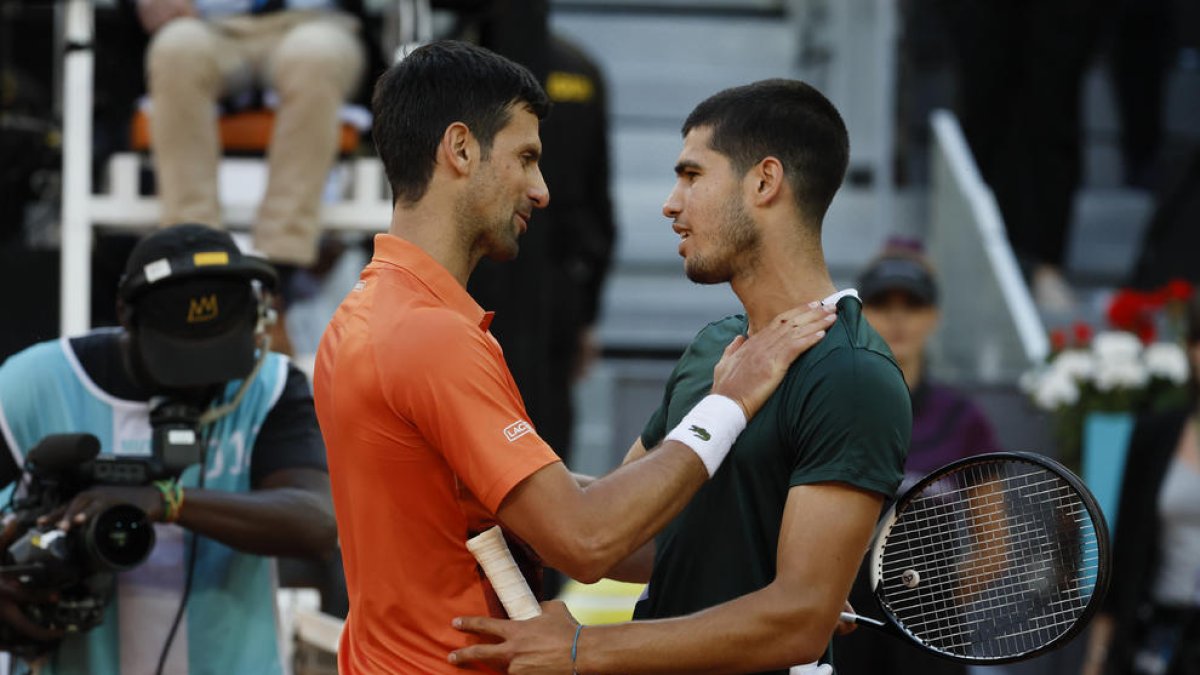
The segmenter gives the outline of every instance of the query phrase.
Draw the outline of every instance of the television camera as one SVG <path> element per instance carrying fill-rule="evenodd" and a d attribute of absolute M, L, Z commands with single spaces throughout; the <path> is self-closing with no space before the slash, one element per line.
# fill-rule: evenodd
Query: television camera
<path fill-rule="evenodd" d="M 131 569 L 145 561 L 155 544 L 154 527 L 142 510 L 131 504 L 114 504 L 88 520 L 86 524 L 64 532 L 51 523 L 39 527 L 38 520 L 70 503 L 77 494 L 95 486 L 140 486 L 179 476 L 185 468 L 202 460 L 202 438 L 199 429 L 200 412 L 189 405 L 169 402 L 156 406 L 151 414 L 152 433 L 149 456 L 100 456 L 100 442 L 94 435 L 81 433 L 46 435 L 25 455 L 24 474 L 9 507 L 23 533 L 0 556 L 0 577 L 15 583 L 35 597 L 55 596 L 55 602 L 31 602 L 20 605 L 24 615 L 37 625 L 54 631 L 79 632 L 98 626 L 116 588 L 116 574 Z M 0 626 L 0 649 L 24 655 L 39 653 L 50 645 L 31 639 L 8 626 Z"/>

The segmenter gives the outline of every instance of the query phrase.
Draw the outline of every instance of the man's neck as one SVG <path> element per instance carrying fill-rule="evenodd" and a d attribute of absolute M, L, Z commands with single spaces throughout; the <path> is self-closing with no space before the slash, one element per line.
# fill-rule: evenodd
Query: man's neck
<path fill-rule="evenodd" d="M 403 239 L 420 248 L 443 267 L 465 288 L 468 280 L 479 259 L 461 239 L 451 219 L 452 210 L 438 208 L 429 203 L 430 199 L 425 199 L 410 209 L 398 205 L 394 210 L 389 234 Z"/>
<path fill-rule="evenodd" d="M 764 241 L 757 265 L 742 272 L 731 281 L 731 287 L 745 308 L 751 335 L 784 311 L 826 298 L 837 290 L 827 270 L 820 247 L 790 246 L 773 246 Z"/>

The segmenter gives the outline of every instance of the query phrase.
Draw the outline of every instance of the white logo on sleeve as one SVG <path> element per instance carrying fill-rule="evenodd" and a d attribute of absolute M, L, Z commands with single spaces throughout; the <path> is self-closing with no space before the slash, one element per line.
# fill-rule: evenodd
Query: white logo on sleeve
<path fill-rule="evenodd" d="M 505 436 L 509 442 L 513 442 L 525 435 L 533 431 L 532 426 L 527 422 L 523 420 L 518 420 L 504 429 Z"/>

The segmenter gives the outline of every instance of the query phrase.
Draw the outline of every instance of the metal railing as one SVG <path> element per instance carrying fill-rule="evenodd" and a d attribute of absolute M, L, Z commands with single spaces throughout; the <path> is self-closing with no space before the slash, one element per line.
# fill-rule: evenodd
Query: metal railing
<path fill-rule="evenodd" d="M 929 254 L 942 280 L 942 312 L 948 318 L 933 339 L 931 364 L 937 374 L 948 381 L 982 383 L 1012 383 L 1033 365 L 1043 362 L 1049 350 L 1047 335 L 1009 243 L 994 195 L 981 176 L 955 115 L 940 109 L 931 116 L 934 138 L 931 184 L 931 218 L 928 237 Z"/>

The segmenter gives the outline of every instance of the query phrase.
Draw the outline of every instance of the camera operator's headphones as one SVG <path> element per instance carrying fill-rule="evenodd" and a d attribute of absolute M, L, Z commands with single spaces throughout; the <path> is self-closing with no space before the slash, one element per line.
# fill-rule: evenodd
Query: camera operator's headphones
<path fill-rule="evenodd" d="M 227 232 L 189 223 L 159 230 L 140 241 L 132 251 L 118 289 L 120 320 L 129 329 L 139 363 L 153 383 L 169 388 L 180 389 L 207 386 L 238 379 L 252 379 L 269 347 L 266 331 L 275 321 L 275 312 L 271 305 L 271 294 L 279 282 L 274 268 L 262 259 L 243 254 Z"/>

